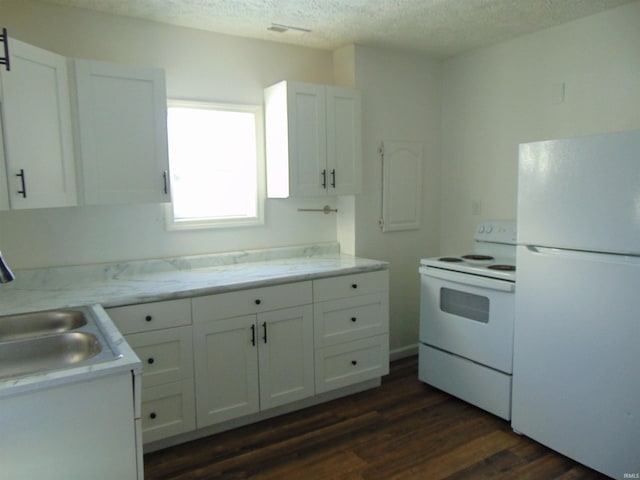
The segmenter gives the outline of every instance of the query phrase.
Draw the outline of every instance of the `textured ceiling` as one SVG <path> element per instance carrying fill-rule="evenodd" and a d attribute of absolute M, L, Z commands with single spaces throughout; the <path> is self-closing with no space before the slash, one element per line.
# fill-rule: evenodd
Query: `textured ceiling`
<path fill-rule="evenodd" d="M 353 43 L 362 45 L 409 49 L 439 58 L 444 58 L 606 10 L 635 0 L 42 0 L 47 2 L 133 17 L 227 34 L 330 50 Z M 282 24 L 312 30 L 305 32 L 290 30 L 281 34 L 266 29 L 273 23 Z"/>

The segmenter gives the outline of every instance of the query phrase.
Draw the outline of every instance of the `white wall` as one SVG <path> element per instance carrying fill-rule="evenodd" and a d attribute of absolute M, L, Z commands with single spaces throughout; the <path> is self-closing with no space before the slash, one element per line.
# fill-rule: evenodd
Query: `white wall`
<path fill-rule="evenodd" d="M 283 79 L 333 84 L 333 61 L 331 52 L 239 38 L 41 3 L 31 0 L 8 0 L 0 4 L 0 19 L 13 37 L 67 56 L 160 67 L 165 69 L 169 97 L 199 99 L 262 105 L 264 87 Z M 0 247 L 13 269 L 137 259 L 336 241 L 336 217 L 332 215 L 296 212 L 298 207 L 323 207 L 327 199 L 268 200 L 265 207 L 266 226 L 187 232 L 165 232 L 163 206 L 153 205 L 89 207 L 0 212 Z"/>
<path fill-rule="evenodd" d="M 392 351 L 416 344 L 418 340 L 419 286 L 418 264 L 420 258 L 435 255 L 438 250 L 440 198 L 440 64 L 415 54 L 357 46 L 355 58 L 355 78 L 357 87 L 363 94 L 363 155 L 365 167 L 363 174 L 363 193 L 355 197 L 355 246 L 357 255 L 391 261 L 390 275 L 391 287 L 390 301 L 391 331 L 390 347 Z M 383 140 L 410 140 L 423 142 L 424 147 L 422 228 L 417 230 L 382 233 L 378 223 L 381 216 L 381 160 L 378 150 Z"/>
<path fill-rule="evenodd" d="M 640 128 L 640 1 L 612 10 L 507 42 L 447 61 L 443 67 L 442 161 L 440 226 L 441 232 L 440 253 L 458 253 L 470 249 L 475 225 L 483 219 L 516 218 L 518 144 L 530 141 Z M 472 215 L 473 200 L 481 201 L 481 215 Z M 563 85 L 565 94 L 564 102 L 559 96 Z"/>
<path fill-rule="evenodd" d="M 516 207 L 517 144 L 524 141 L 640 127 L 640 28 L 640 2 L 488 48 L 441 63 L 410 53 L 356 46 L 328 52 L 238 38 L 39 3 L 33 0 L 5 0 L 0 7 L 0 17 L 12 36 L 66 55 L 164 67 L 170 96 L 247 103 L 262 103 L 262 87 L 283 79 L 357 86 L 363 97 L 363 194 L 333 200 L 342 212 L 337 216 L 296 212 L 297 207 L 322 207 L 325 199 L 267 201 L 265 227 L 193 232 L 165 232 L 162 207 L 155 205 L 36 210 L 0 213 L 0 247 L 13 269 L 157 257 L 340 240 L 351 254 L 391 261 L 391 349 L 398 352 L 418 341 L 419 289 L 417 267 L 419 257 L 469 250 L 474 226 L 480 219 L 514 217 Z M 381 166 L 378 150 L 381 140 L 418 140 L 424 142 L 422 229 L 413 231 L 382 233 L 377 225 L 381 212 Z M 482 215 L 471 215 L 472 200 L 482 201 Z M 565 84 L 565 103 L 556 103 L 558 84 Z"/>

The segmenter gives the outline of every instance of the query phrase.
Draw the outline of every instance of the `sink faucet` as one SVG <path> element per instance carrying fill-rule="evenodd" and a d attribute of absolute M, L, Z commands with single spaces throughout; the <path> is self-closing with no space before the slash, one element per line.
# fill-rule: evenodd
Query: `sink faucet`
<path fill-rule="evenodd" d="M 15 276 L 2 257 L 1 251 L 0 253 L 0 283 L 6 283 L 11 281 L 15 279 Z"/>

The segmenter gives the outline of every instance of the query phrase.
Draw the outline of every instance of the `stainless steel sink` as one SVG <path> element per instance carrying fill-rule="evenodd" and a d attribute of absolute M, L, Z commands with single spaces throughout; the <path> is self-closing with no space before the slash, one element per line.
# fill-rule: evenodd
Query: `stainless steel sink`
<path fill-rule="evenodd" d="M 67 331 L 77 329 L 87 324 L 87 320 L 85 314 L 79 310 L 61 310 L 55 311 L 38 312 L 14 315 L 12 316 L 0 317 L 0 342 Z"/>
<path fill-rule="evenodd" d="M 111 344 L 109 338 L 101 331 L 99 320 L 90 307 L 80 307 L 76 308 L 20 314 L 0 317 L 0 380 L 10 378 L 93 364 L 117 359 L 122 356 L 116 347 Z"/>
<path fill-rule="evenodd" d="M 0 377 L 16 377 L 32 373 L 48 371 L 74 366 L 98 355 L 102 350 L 100 343 L 94 334 L 79 332 L 71 333 L 67 332 L 59 334 L 26 339 L 5 343 L 0 346 Z"/>

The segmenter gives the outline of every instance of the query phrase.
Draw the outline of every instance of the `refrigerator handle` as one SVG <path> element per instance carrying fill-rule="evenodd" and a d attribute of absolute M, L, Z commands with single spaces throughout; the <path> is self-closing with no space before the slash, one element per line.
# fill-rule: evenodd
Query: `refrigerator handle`
<path fill-rule="evenodd" d="M 600 262 L 615 263 L 640 266 L 640 256 L 621 253 L 591 252 L 592 251 L 573 250 L 557 248 L 527 245 L 525 249 L 534 254 L 559 257 L 576 260 L 596 261 Z"/>

